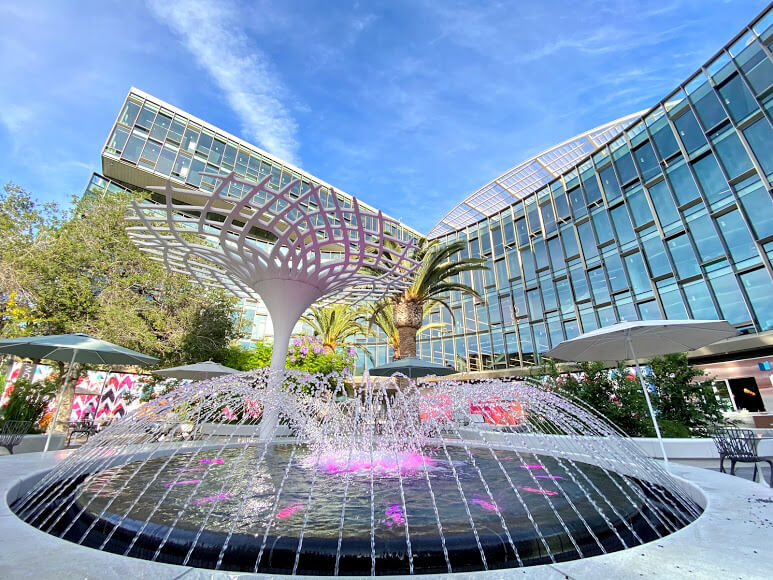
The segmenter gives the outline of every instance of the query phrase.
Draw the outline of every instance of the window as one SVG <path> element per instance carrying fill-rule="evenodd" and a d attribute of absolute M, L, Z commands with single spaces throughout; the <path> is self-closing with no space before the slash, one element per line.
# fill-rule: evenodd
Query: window
<path fill-rule="evenodd" d="M 763 51 L 759 42 L 751 42 L 735 59 L 755 92 L 759 95 L 773 83 L 773 65 Z"/>
<path fill-rule="evenodd" d="M 773 176 L 773 146 L 770 144 L 773 143 L 773 131 L 767 119 L 763 117 L 748 127 L 743 132 L 760 165 L 767 176 Z"/>
<path fill-rule="evenodd" d="M 577 226 L 578 232 L 579 234 L 581 247 L 586 260 L 589 260 L 598 256 L 598 250 L 591 226 L 590 222 L 587 221 Z"/>
<path fill-rule="evenodd" d="M 652 221 L 652 215 L 641 185 L 637 184 L 631 191 L 625 195 L 632 213 L 635 225 L 638 227 Z"/>
<path fill-rule="evenodd" d="M 557 216 L 562 219 L 568 218 L 570 214 L 569 207 L 563 188 L 559 187 L 558 191 L 554 191 L 554 201 L 556 209 Z"/>
<path fill-rule="evenodd" d="M 694 171 L 706 197 L 712 206 L 717 202 L 728 196 L 730 190 L 726 180 L 722 174 L 720 169 L 713 154 L 708 154 L 693 164 Z"/>
<path fill-rule="evenodd" d="M 193 158 L 188 176 L 186 180 L 187 183 L 197 186 L 199 186 L 201 182 L 201 173 L 205 167 L 205 163 L 201 160 L 197 158 Z"/>
<path fill-rule="evenodd" d="M 607 285 L 606 277 L 603 268 L 599 267 L 588 271 L 588 276 L 595 303 L 598 304 L 609 302 L 610 296 Z"/>
<path fill-rule="evenodd" d="M 582 192 L 580 186 L 574 189 L 569 191 L 568 194 L 573 212 L 576 219 L 581 217 L 587 214 L 587 206 Z"/>
<path fill-rule="evenodd" d="M 582 181 L 588 203 L 591 204 L 601 199 L 601 191 L 599 187 L 598 182 L 594 173 L 591 171 L 583 175 Z"/>
<path fill-rule="evenodd" d="M 622 262 L 619 256 L 616 252 L 604 255 L 604 260 L 607 270 L 609 283 L 613 293 L 628 288 L 628 283 L 623 269 Z"/>
<path fill-rule="evenodd" d="M 171 142 L 179 145 L 182 139 L 185 127 L 185 120 L 179 117 L 175 117 L 175 119 L 173 120 L 166 138 Z"/>
<path fill-rule="evenodd" d="M 574 290 L 575 300 L 579 302 L 590 298 L 589 288 L 587 282 L 584 271 L 581 267 L 570 268 L 572 286 Z"/>
<path fill-rule="evenodd" d="M 705 137 L 698 124 L 692 112 L 688 109 L 681 116 L 673 121 L 681 138 L 685 148 L 689 154 L 694 152 L 706 144 Z"/>
<path fill-rule="evenodd" d="M 622 245 L 634 241 L 635 237 L 627 211 L 625 206 L 621 205 L 611 210 L 610 212 L 616 233 L 618 242 Z"/>
<path fill-rule="evenodd" d="M 664 159 L 669 157 L 678 151 L 678 146 L 672 130 L 664 115 L 654 123 L 651 128 L 652 137 L 659 154 Z"/>
<path fill-rule="evenodd" d="M 557 236 L 553 238 L 549 239 L 547 243 L 548 251 L 554 272 L 555 272 L 565 269 L 565 262 L 561 246 L 560 240 Z"/>
<path fill-rule="evenodd" d="M 188 127 L 185 132 L 181 145 L 181 148 L 188 151 L 192 153 L 195 151 L 197 140 L 198 142 L 199 135 L 198 131 L 191 127 Z"/>
<path fill-rule="evenodd" d="M 142 108 L 138 116 L 135 124 L 148 130 L 152 127 L 153 121 L 159 108 L 150 103 L 146 102 Z"/>
<path fill-rule="evenodd" d="M 717 302 L 721 310 L 723 318 L 732 324 L 736 324 L 750 320 L 750 317 L 744 302 L 739 286 L 735 276 L 729 267 L 728 267 L 708 273 L 709 282 L 716 296 Z"/>
<path fill-rule="evenodd" d="M 686 234 L 682 234 L 671 239 L 667 242 L 668 248 L 677 271 L 678 276 L 683 279 L 698 274 L 700 271 L 693 249 Z"/>
<path fill-rule="evenodd" d="M 512 248 L 507 251 L 507 259 L 510 276 L 512 278 L 517 278 L 521 276 L 520 268 L 519 263 L 519 255 L 516 249 Z"/>
<path fill-rule="evenodd" d="M 743 264 L 748 260 L 759 261 L 760 257 L 749 232 L 738 210 L 734 210 L 717 218 L 717 223 L 722 234 L 731 256 L 736 265 L 741 269 L 752 264 Z"/>
<path fill-rule="evenodd" d="M 658 320 L 662 318 L 659 307 L 654 299 L 650 301 L 644 302 L 639 304 L 639 310 L 642 320 Z"/>
<path fill-rule="evenodd" d="M 758 109 L 756 102 L 753 96 L 745 85 L 740 76 L 736 75 L 723 85 L 719 89 L 720 94 L 734 121 L 739 122 Z"/>
<path fill-rule="evenodd" d="M 673 191 L 680 206 L 685 204 L 697 198 L 699 194 L 697 187 L 688 167 L 682 158 L 678 163 L 672 164 L 667 171 L 667 176 Z"/>
<path fill-rule="evenodd" d="M 130 131 L 120 126 L 116 126 L 107 145 L 107 150 L 116 154 L 121 154 L 128 139 Z"/>
<path fill-rule="evenodd" d="M 163 113 L 159 113 L 156 118 L 150 133 L 151 137 L 159 141 L 164 141 L 164 140 L 171 125 L 172 119 L 171 117 Z"/>
<path fill-rule="evenodd" d="M 540 288 L 542 293 L 543 303 L 545 310 L 549 311 L 557 309 L 558 305 L 554 287 L 549 278 L 540 278 Z"/>
<path fill-rule="evenodd" d="M 564 322 L 564 331 L 567 341 L 580 335 L 579 328 L 576 320 L 572 320 Z"/>
<path fill-rule="evenodd" d="M 568 279 L 564 278 L 555 282 L 559 306 L 562 314 L 570 314 L 574 312 L 574 301 L 571 292 Z"/>
<path fill-rule="evenodd" d="M 638 314 L 629 293 L 624 293 L 615 297 L 615 305 L 617 309 L 620 321 L 627 321 L 638 320 Z"/>
<path fill-rule="evenodd" d="M 660 174 L 660 168 L 659 163 L 655 156 L 652 146 L 649 142 L 646 142 L 642 145 L 634 150 L 634 155 L 644 180 L 647 181 Z"/>
<path fill-rule="evenodd" d="M 687 228 L 690 232 L 697 249 L 702 262 L 705 262 L 713 258 L 724 255 L 724 251 L 711 218 L 704 208 L 699 211 L 687 218 Z"/>
<path fill-rule="evenodd" d="M 214 139 L 208 159 L 209 163 L 216 165 L 220 165 L 223 158 L 223 155 L 226 143 L 217 139 Z"/>
<path fill-rule="evenodd" d="M 616 151 L 613 155 L 621 183 L 625 184 L 637 177 L 636 171 L 629 152 L 625 146 Z"/>
<path fill-rule="evenodd" d="M 730 128 L 717 137 L 711 138 L 720 161 L 731 180 L 752 169 L 753 165 L 746 151 L 743 147 L 735 130 Z"/>
<path fill-rule="evenodd" d="M 621 190 L 614 172 L 613 166 L 609 165 L 599 171 L 599 176 L 601 179 L 602 183 L 608 202 L 610 202 L 618 198 L 621 194 Z"/>
<path fill-rule="evenodd" d="M 697 112 L 698 116 L 706 129 L 710 129 L 726 118 L 725 112 L 720 102 L 711 86 L 706 82 L 689 96 Z"/>
<path fill-rule="evenodd" d="M 667 319 L 678 320 L 688 319 L 688 317 L 684 302 L 678 287 L 673 278 L 658 282 L 657 287 L 665 313 Z"/>
<path fill-rule="evenodd" d="M 543 314 L 542 305 L 540 297 L 540 293 L 538 289 L 534 289 L 527 292 L 527 299 L 529 307 L 530 319 L 532 320 L 543 319 Z"/>
<path fill-rule="evenodd" d="M 132 132 L 123 150 L 122 158 L 131 162 L 137 162 L 144 147 L 147 135 L 136 129 L 132 131 Z"/>
<path fill-rule="evenodd" d="M 702 320 L 708 320 L 717 319 L 717 313 L 707 287 L 703 279 L 701 279 L 684 285 L 683 287 L 693 319 Z"/>
<path fill-rule="evenodd" d="M 773 294 L 773 283 L 766 269 L 763 268 L 741 275 L 741 281 L 745 290 L 757 319 L 760 330 L 764 331 L 773 329 L 773 308 L 770 307 L 770 301 Z"/>
<path fill-rule="evenodd" d="M 592 307 L 588 307 L 580 309 L 580 317 L 584 332 L 590 332 L 597 329 L 598 327 L 594 311 Z"/>
<path fill-rule="evenodd" d="M 128 100 L 119 118 L 119 122 L 125 125 L 130 126 L 134 124 L 135 120 L 140 109 L 140 104 L 137 103 L 131 100 Z"/>
<path fill-rule="evenodd" d="M 763 239 L 773 234 L 773 199 L 771 199 L 771 195 L 765 188 L 759 179 L 756 177 L 745 181 L 739 185 L 739 195 L 740 201 L 750 222 L 757 239 Z"/>
<path fill-rule="evenodd" d="M 516 220 L 515 225 L 518 236 L 518 244 L 522 246 L 528 243 L 528 233 L 525 218 L 521 218 Z"/>
<path fill-rule="evenodd" d="M 579 254 L 576 238 L 574 233 L 574 229 L 571 225 L 562 226 L 560 234 L 566 258 L 570 258 Z"/>
<path fill-rule="evenodd" d="M 658 277 L 667 274 L 671 273 L 671 268 L 661 239 L 656 231 L 642 238 L 642 244 L 647 262 L 654 277 Z"/>
<path fill-rule="evenodd" d="M 665 180 L 662 180 L 648 187 L 650 198 L 654 207 L 654 211 L 661 225 L 665 229 L 671 229 L 668 227 L 679 223 L 679 214 Z"/>
<path fill-rule="evenodd" d="M 592 214 L 592 220 L 598 238 L 599 244 L 603 244 L 608 241 L 614 238 L 611 225 L 609 219 L 606 208 L 602 207 L 595 210 Z"/>
<path fill-rule="evenodd" d="M 191 161 L 191 157 L 185 153 L 179 152 L 173 168 L 172 174 L 180 177 L 184 180 L 187 176 L 189 169 Z"/>
<path fill-rule="evenodd" d="M 501 315 L 501 319 L 505 327 L 513 326 L 514 322 L 514 311 L 509 293 L 508 295 L 499 296 L 499 306 Z"/>
<path fill-rule="evenodd" d="M 633 290 L 635 295 L 640 296 L 650 294 L 652 290 L 649 277 L 641 255 L 638 251 L 629 255 L 624 258 Z"/>
<path fill-rule="evenodd" d="M 601 328 L 615 324 L 617 321 L 617 317 L 615 313 L 614 307 L 612 305 L 597 309 L 597 311 Z"/>
<path fill-rule="evenodd" d="M 521 261 L 523 268 L 524 274 L 524 278 L 527 283 L 534 281 L 536 278 L 536 271 L 532 252 L 530 248 L 526 248 L 521 250 Z"/>
<path fill-rule="evenodd" d="M 159 155 L 161 151 L 161 145 L 150 140 L 148 140 L 144 148 L 141 156 L 140 165 L 151 169 L 154 167 Z"/>

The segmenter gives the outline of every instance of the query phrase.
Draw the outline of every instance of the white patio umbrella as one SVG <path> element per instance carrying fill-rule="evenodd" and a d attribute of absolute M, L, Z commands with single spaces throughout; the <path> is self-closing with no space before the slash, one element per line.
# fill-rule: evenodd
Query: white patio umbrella
<path fill-rule="evenodd" d="M 241 372 L 235 369 L 213 362 L 209 361 L 163 369 L 152 372 L 155 374 L 171 378 L 199 380 L 211 378 L 219 376 Z"/>
<path fill-rule="evenodd" d="M 44 450 L 48 450 L 66 386 L 70 380 L 74 362 L 94 364 L 117 365 L 150 365 L 156 363 L 159 359 L 80 333 L 73 334 L 26 337 L 0 340 L 0 352 L 25 357 L 69 362 L 68 371 L 56 404 L 49 428 Z"/>
<path fill-rule="evenodd" d="M 573 339 L 564 341 L 546 353 L 545 356 L 567 361 L 610 361 L 633 360 L 646 400 L 667 469 L 668 461 L 657 419 L 652 406 L 647 387 L 639 366 L 639 358 L 648 358 L 678 352 L 690 351 L 736 335 L 738 331 L 726 321 L 684 320 L 650 320 L 623 322 L 583 334 Z"/>

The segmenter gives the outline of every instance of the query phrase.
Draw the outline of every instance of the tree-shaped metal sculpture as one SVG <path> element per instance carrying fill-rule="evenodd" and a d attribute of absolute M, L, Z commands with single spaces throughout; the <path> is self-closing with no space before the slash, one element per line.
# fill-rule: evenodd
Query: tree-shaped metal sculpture
<path fill-rule="evenodd" d="M 135 243 L 173 271 L 185 273 L 203 285 L 223 287 L 242 297 L 260 295 L 270 313 L 274 328 L 274 346 L 271 364 L 273 370 L 284 369 L 291 330 L 305 310 L 314 303 L 356 302 L 365 298 L 374 299 L 405 288 L 419 263 L 410 258 L 413 240 L 400 238 L 401 229 L 398 222 L 363 207 L 353 197 L 350 204 L 342 202 L 334 190 L 323 191 L 321 186 L 295 181 L 278 191 L 269 185 L 270 176 L 256 184 L 239 179 L 232 173 L 226 176 L 203 173 L 204 177 L 215 179 L 217 184 L 214 193 L 174 188 L 169 181 L 164 187 L 150 188 L 165 195 L 165 203 L 134 202 L 128 233 Z M 191 200 L 187 203 L 176 200 L 176 196 Z"/>

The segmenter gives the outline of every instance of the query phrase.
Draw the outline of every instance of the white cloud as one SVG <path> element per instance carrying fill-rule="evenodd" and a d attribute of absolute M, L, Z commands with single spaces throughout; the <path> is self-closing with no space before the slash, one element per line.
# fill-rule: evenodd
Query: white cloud
<path fill-rule="evenodd" d="M 251 45 L 234 9 L 226 2 L 205 2 L 201 0 L 192 0 L 185 2 L 167 2 L 163 0 L 148 0 L 151 10 L 159 20 L 180 36 L 184 45 L 192 54 L 200 66 L 210 74 L 222 91 L 227 102 L 241 120 L 246 138 L 254 141 L 271 153 L 287 161 L 297 163 L 297 124 L 280 99 L 286 90 L 266 55 Z"/>

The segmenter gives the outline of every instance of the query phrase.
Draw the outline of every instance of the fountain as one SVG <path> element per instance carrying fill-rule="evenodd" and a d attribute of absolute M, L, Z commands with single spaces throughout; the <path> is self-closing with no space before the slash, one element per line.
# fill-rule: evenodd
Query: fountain
<path fill-rule="evenodd" d="M 419 385 L 400 377 L 367 383 L 347 397 L 344 377 L 312 376 L 302 372 L 262 370 L 198 382 L 153 400 L 88 442 L 17 499 L 12 508 L 20 518 L 44 531 L 74 543 L 136 558 L 218 570 L 280 574 L 361 575 L 443 573 L 521 567 L 588 557 L 633 547 L 668 535 L 695 520 L 701 511 L 675 480 L 615 428 L 588 408 L 534 384 L 491 379 L 472 384 L 449 381 Z M 280 410 L 268 438 L 261 428 L 264 409 Z M 193 435 L 182 438 L 175 425 L 194 423 Z"/>

